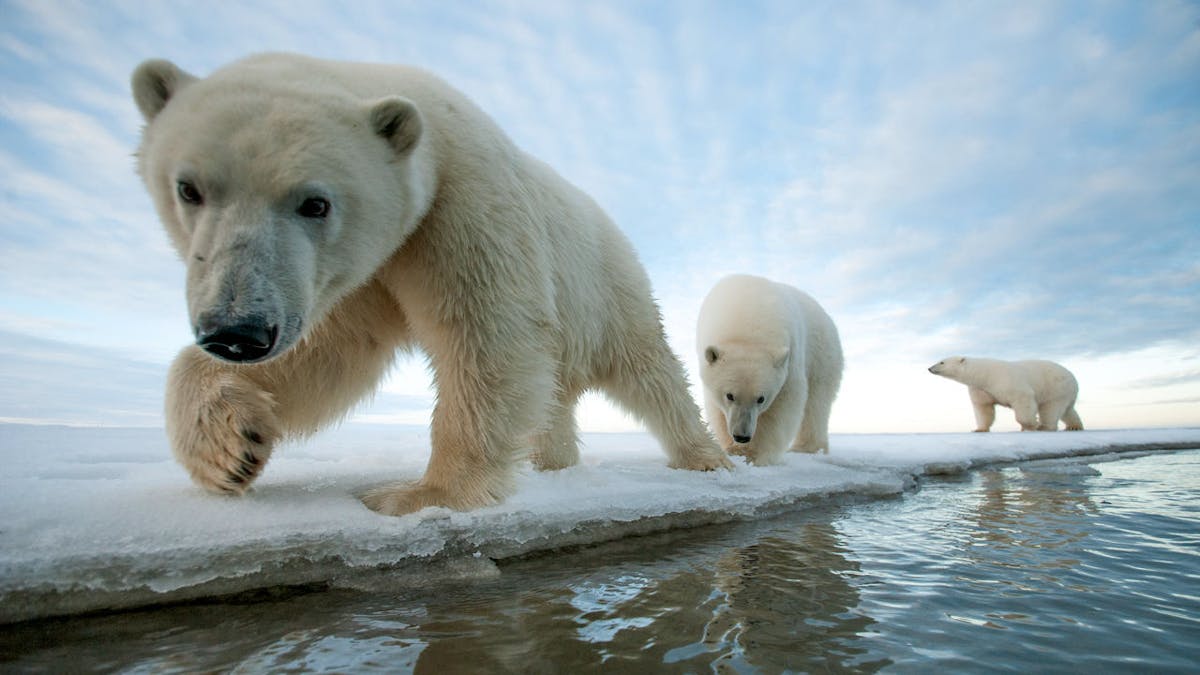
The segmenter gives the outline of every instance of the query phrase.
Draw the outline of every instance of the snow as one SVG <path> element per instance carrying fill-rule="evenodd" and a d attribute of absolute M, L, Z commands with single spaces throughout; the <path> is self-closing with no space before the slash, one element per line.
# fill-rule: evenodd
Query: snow
<path fill-rule="evenodd" d="M 411 427 L 351 426 L 280 448 L 250 495 L 242 498 L 214 497 L 193 486 L 173 460 L 161 429 L 80 428 L 0 425 L 0 618 L 0 622 L 176 601 L 290 584 L 330 584 L 364 588 L 496 575 L 492 560 L 673 528 L 764 517 L 834 499 L 867 499 L 896 494 L 915 484 L 915 476 L 960 472 L 995 463 L 1167 448 L 1200 447 L 1200 429 L 968 434 L 833 435 L 831 456 L 788 455 L 784 466 L 752 467 L 738 461 L 737 470 L 706 473 L 671 470 L 653 438 L 645 434 L 583 434 L 583 463 L 567 470 L 541 473 L 522 467 L 516 494 L 502 504 L 465 513 L 435 508 L 398 518 L 380 516 L 363 507 L 355 495 L 382 483 L 419 478 L 428 459 L 428 433 Z M 1031 462 L 1030 470 L 1079 471 L 1051 462 Z"/>

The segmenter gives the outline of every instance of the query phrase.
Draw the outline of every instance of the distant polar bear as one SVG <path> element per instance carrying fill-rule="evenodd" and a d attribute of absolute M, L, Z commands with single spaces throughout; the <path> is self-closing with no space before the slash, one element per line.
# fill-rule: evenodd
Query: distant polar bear
<path fill-rule="evenodd" d="M 420 481 L 379 489 L 364 498 L 369 507 L 393 516 L 436 505 L 465 510 L 495 503 L 513 491 L 516 462 L 531 448 L 538 469 L 575 465 L 579 458 L 573 411 L 583 391 L 598 387 L 643 420 L 664 446 L 672 467 L 702 470 L 733 466 L 705 429 L 680 362 L 668 347 L 648 279 L 628 240 L 588 196 L 515 146 L 483 111 L 437 77 L 410 67 L 336 62 L 276 53 L 247 58 L 200 79 L 161 59 L 144 62 L 132 75 L 133 96 L 146 122 L 138 155 L 139 170 L 172 242 L 187 266 L 187 305 L 197 344 L 185 348 L 171 367 L 167 389 L 166 425 L 175 454 L 198 484 L 215 491 L 240 494 L 256 479 L 280 438 L 310 433 L 344 416 L 353 405 L 374 391 L 399 350 L 420 347 L 430 358 L 437 394 L 431 429 L 432 456 Z"/>
<path fill-rule="evenodd" d="M 839 335 L 833 320 L 812 297 L 793 287 L 752 275 L 731 275 L 720 280 L 703 301 L 698 318 L 697 339 L 707 418 L 718 440 L 730 453 L 746 456 L 755 465 L 777 464 L 787 449 L 800 452 L 828 452 L 828 426 L 831 409 L 842 379 L 844 361 Z"/>
<path fill-rule="evenodd" d="M 975 414 L 977 432 L 988 432 L 994 421 L 996 404 L 1011 408 L 1023 431 L 1056 431 L 1060 419 L 1064 422 L 1066 430 L 1083 430 L 1082 423 L 1074 408 L 1078 393 L 1078 384 L 1072 373 L 1060 364 L 1045 360 L 1007 361 L 991 359 L 956 356 L 946 358 L 929 368 L 930 372 L 967 385 Z"/>

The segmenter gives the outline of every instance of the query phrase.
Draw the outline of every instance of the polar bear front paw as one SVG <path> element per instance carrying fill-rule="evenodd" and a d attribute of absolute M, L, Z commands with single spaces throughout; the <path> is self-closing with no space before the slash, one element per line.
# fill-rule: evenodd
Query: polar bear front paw
<path fill-rule="evenodd" d="M 748 444 L 737 443 L 731 444 L 725 448 L 725 452 L 730 455 L 740 456 L 749 458 L 753 457 L 752 446 Z"/>
<path fill-rule="evenodd" d="M 177 371 L 168 386 L 167 427 L 175 456 L 198 485 L 212 492 L 239 495 L 245 493 L 263 469 L 280 434 L 272 396 L 236 373 L 224 372 L 201 374 L 194 370 Z"/>
<path fill-rule="evenodd" d="M 444 507 L 459 510 L 468 510 L 497 503 L 497 499 L 488 494 L 470 495 L 457 494 L 452 495 L 445 489 L 424 484 L 419 483 L 399 483 L 370 490 L 360 498 L 363 504 L 372 510 L 384 515 L 399 516 L 415 512 L 430 506 Z"/>
<path fill-rule="evenodd" d="M 726 469 L 731 470 L 735 467 L 726 454 L 711 442 L 693 446 L 677 454 L 669 464 L 670 468 L 703 471 L 711 471 L 719 469 Z"/>

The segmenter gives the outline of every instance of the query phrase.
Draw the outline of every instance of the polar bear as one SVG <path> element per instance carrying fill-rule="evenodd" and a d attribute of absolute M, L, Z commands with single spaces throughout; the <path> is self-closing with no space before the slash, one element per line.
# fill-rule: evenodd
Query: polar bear
<path fill-rule="evenodd" d="M 1083 430 L 1082 423 L 1074 408 L 1078 393 L 1078 384 L 1072 373 L 1060 364 L 1044 360 L 1004 361 L 995 359 L 956 356 L 943 359 L 929 368 L 929 372 L 966 384 L 976 417 L 976 432 L 988 432 L 994 421 L 996 404 L 1011 408 L 1023 431 L 1056 431 L 1060 418 L 1068 431 Z"/>
<path fill-rule="evenodd" d="M 165 60 L 146 61 L 132 75 L 133 97 L 146 122 L 137 156 L 139 170 L 171 241 L 185 262 L 188 312 L 197 343 L 182 350 L 169 371 L 165 421 L 174 452 L 196 482 L 212 491 L 239 494 L 259 475 L 280 438 L 310 433 L 343 417 L 354 404 L 373 392 L 398 352 L 420 347 L 430 359 L 437 395 L 431 426 L 432 457 L 421 480 L 374 490 L 363 498 L 369 508 L 395 516 L 433 505 L 465 510 L 499 502 L 514 489 L 514 465 L 528 449 L 537 469 L 569 467 L 579 460 L 573 409 L 584 390 L 599 388 L 640 418 L 661 441 L 672 467 L 706 470 L 733 466 L 705 429 L 680 362 L 668 346 L 648 279 L 627 239 L 589 197 L 520 149 L 470 100 L 431 74 L 409 67 L 337 62 L 284 54 L 266 54 L 238 61 L 201 80 Z"/>
<path fill-rule="evenodd" d="M 703 300 L 697 324 L 697 343 L 707 419 L 717 438 L 729 453 L 742 455 L 758 466 L 779 463 L 786 450 L 828 453 L 828 421 L 840 385 L 844 363 L 838 331 L 832 319 L 812 297 L 790 286 L 752 275 L 731 275 L 720 280 Z"/>

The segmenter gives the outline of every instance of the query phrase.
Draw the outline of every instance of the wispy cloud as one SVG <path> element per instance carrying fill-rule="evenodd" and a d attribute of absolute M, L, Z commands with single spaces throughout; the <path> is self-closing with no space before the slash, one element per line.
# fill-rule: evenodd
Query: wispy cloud
<path fill-rule="evenodd" d="M 1150 389 L 1180 385 L 1188 385 L 1200 382 L 1200 369 L 1192 369 L 1190 370 L 1180 370 L 1161 375 L 1157 375 L 1136 380 L 1130 383 L 1130 387 L 1141 389 Z"/>

